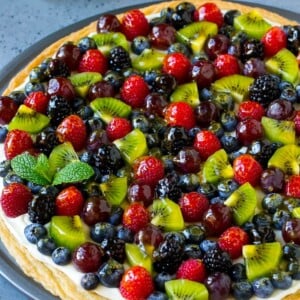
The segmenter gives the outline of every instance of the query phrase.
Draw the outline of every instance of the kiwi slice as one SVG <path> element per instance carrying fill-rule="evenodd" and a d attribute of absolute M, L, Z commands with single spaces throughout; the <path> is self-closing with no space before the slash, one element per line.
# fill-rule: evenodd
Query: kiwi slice
<path fill-rule="evenodd" d="M 154 201 L 150 208 L 151 216 L 152 216 L 151 223 L 154 225 L 161 227 L 166 231 L 179 231 L 184 229 L 184 222 L 181 210 L 178 204 L 167 198 L 162 198 L 164 199 L 160 199 L 154 200 Z"/>
<path fill-rule="evenodd" d="M 100 73 L 96 72 L 83 72 L 81 73 L 74 74 L 69 77 L 69 78 L 74 88 L 77 95 L 84 98 L 87 94 L 91 85 L 98 82 L 102 80 L 102 76 Z"/>
<path fill-rule="evenodd" d="M 47 116 L 40 113 L 22 104 L 23 105 L 20 105 L 16 114 L 10 122 L 8 126 L 8 130 L 10 131 L 16 129 L 18 129 L 26 131 L 33 134 L 41 132 L 44 128 L 48 126 L 50 122 L 50 120 Z"/>
<path fill-rule="evenodd" d="M 127 192 L 127 177 L 120 177 L 110 176 L 108 180 L 100 184 L 100 189 L 102 193 L 105 197 L 108 202 L 112 205 L 120 205 L 124 200 L 126 196 Z"/>
<path fill-rule="evenodd" d="M 176 280 L 172 280 L 165 282 L 165 286 L 166 292 L 169 298 L 172 299 L 181 300 L 185 299 L 192 300 L 208 300 L 209 296 L 208 291 L 204 284 L 198 282 L 185 279 L 174 279 Z"/>
<path fill-rule="evenodd" d="M 127 51 L 129 51 L 129 43 L 126 38 L 122 33 L 116 32 L 109 32 L 105 33 L 99 33 L 92 36 L 96 44 L 98 49 L 105 55 L 108 55 L 111 49 L 117 46 L 121 46 Z"/>
<path fill-rule="evenodd" d="M 49 156 L 49 165 L 50 171 L 49 169 L 50 174 L 54 174 L 60 169 L 61 169 L 66 166 L 70 162 L 79 160 L 78 156 L 70 142 L 66 142 L 64 143 L 59 145 L 54 148 L 51 152 Z"/>
<path fill-rule="evenodd" d="M 171 95 L 170 98 L 171 102 L 176 102 L 181 101 L 186 102 L 189 104 L 193 107 L 199 106 L 200 102 L 198 90 L 198 87 L 195 81 L 190 83 L 188 83 L 177 86 L 177 87 Z"/>
<path fill-rule="evenodd" d="M 141 266 L 145 268 L 151 273 L 152 273 L 152 260 L 150 256 L 146 253 L 136 244 L 125 243 L 125 250 L 128 263 L 132 266 L 139 265 L 137 266 Z"/>
<path fill-rule="evenodd" d="M 102 98 L 97 98 L 90 103 L 91 107 L 94 111 L 104 122 L 109 123 L 112 119 L 114 117 L 124 117 L 124 118 L 128 117 L 131 112 L 131 107 L 122 101 L 118 99 L 110 97 L 104 97 Z"/>
<path fill-rule="evenodd" d="M 259 39 L 263 38 L 262 37 L 267 31 L 271 26 L 257 11 L 253 10 L 253 11 L 243 14 L 234 18 L 234 28 L 238 31 L 242 31 L 246 32 L 248 36 L 254 38 Z"/>
<path fill-rule="evenodd" d="M 299 68 L 297 60 L 294 54 L 287 49 L 285 47 L 272 57 L 267 60 L 265 64 L 268 71 L 281 77 L 282 80 L 287 81 L 293 84 L 297 84 L 299 80 Z"/>
<path fill-rule="evenodd" d="M 145 49 L 140 55 L 135 57 L 132 61 L 132 67 L 140 71 L 144 72 L 148 70 L 154 70 L 159 69 L 162 67 L 164 58 L 165 58 L 166 54 L 157 50 L 153 49 Z"/>
<path fill-rule="evenodd" d="M 295 144 L 296 139 L 295 126 L 295 125 L 293 121 L 283 120 L 278 120 L 266 117 L 262 117 L 262 118 L 261 122 L 266 136 L 271 142 L 278 142 L 284 144 Z"/>
<path fill-rule="evenodd" d="M 191 48 L 194 54 L 199 54 L 203 49 L 205 43 L 208 38 L 217 34 L 218 30 L 218 28 L 216 24 L 211 22 L 205 21 L 201 21 L 199 22 L 195 22 L 188 25 L 177 31 L 176 35 L 177 41 L 178 41 L 187 45 Z"/>
<path fill-rule="evenodd" d="M 215 183 L 221 180 L 222 179 L 227 179 L 232 178 L 234 174 L 233 169 L 230 163 L 229 164 L 228 156 L 224 149 L 220 149 L 207 158 L 203 166 L 203 172 L 202 174 L 204 181 L 211 183 Z"/>
<path fill-rule="evenodd" d="M 252 281 L 257 278 L 270 275 L 273 271 L 277 269 L 278 265 L 279 265 L 282 254 L 282 250 L 280 242 L 272 242 L 270 243 L 264 243 L 256 245 L 244 245 L 242 251 L 245 262 L 246 269 L 246 273 L 248 280 Z"/>
<path fill-rule="evenodd" d="M 300 147 L 296 145 L 292 144 L 288 145 L 286 145 L 279 148 L 278 148 L 268 161 L 268 167 L 275 167 L 281 169 L 285 174 L 290 175 L 299 175 L 300 173 Z"/>
<path fill-rule="evenodd" d="M 217 80 L 212 84 L 212 88 L 213 92 L 219 92 L 230 93 L 235 101 L 239 103 L 245 100 L 248 96 L 249 90 L 249 86 L 253 83 L 254 79 L 254 78 L 236 74 L 234 75 L 230 75 Z"/>
<path fill-rule="evenodd" d="M 292 217 L 295 218 L 300 218 L 300 207 L 295 207 L 294 209 L 293 207 L 292 213 Z"/>
<path fill-rule="evenodd" d="M 120 139 L 118 139 L 113 142 L 115 145 L 120 151 L 123 158 L 127 163 L 131 165 L 134 161 L 135 160 L 141 156 L 146 154 L 148 151 L 146 138 L 142 131 L 138 129 L 134 129 L 124 137 Z"/>
<path fill-rule="evenodd" d="M 50 223 L 49 232 L 50 237 L 52 237 L 58 246 L 62 246 L 67 248 L 72 251 L 76 248 L 82 244 L 87 241 L 87 234 L 84 228 L 81 218 L 77 215 L 73 216 L 53 216 Z"/>
<path fill-rule="evenodd" d="M 255 189 L 251 185 L 251 184 L 247 182 L 242 185 L 230 195 L 224 203 L 226 205 L 232 208 L 233 212 L 233 217 L 236 224 L 240 226 L 249 220 L 254 215 L 257 204 L 257 195 Z"/>

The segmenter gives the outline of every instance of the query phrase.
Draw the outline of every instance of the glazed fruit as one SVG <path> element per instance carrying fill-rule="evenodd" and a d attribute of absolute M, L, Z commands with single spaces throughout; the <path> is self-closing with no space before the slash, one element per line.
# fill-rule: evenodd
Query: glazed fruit
<path fill-rule="evenodd" d="M 18 108 L 18 107 L 10 97 L 5 96 L 1 96 L 0 98 L 1 108 L 0 113 L 0 117 L 1 125 L 9 123 L 15 114 Z"/>

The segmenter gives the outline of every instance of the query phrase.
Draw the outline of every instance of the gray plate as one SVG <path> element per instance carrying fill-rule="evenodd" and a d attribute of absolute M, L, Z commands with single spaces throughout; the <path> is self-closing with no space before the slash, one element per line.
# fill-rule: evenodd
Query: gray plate
<path fill-rule="evenodd" d="M 97 19 L 102 12 L 100 10 L 99 14 L 66 27 L 52 34 L 30 47 L 19 56 L 5 66 L 0 76 L 0 94 L 2 93 L 12 77 L 23 68 L 30 61 L 46 47 L 62 37 L 74 31 L 78 30 L 84 26 Z M 47 300 L 54 300 L 58 299 L 45 290 L 41 285 L 35 282 L 30 278 L 25 275 L 0 241 L 0 274 L 25 294 L 33 299 L 40 300 L 40 299 Z M 261 7 L 279 14 L 289 19 L 297 21 L 300 23 L 300 18 L 299 14 L 289 11 L 267 6 L 251 3 L 246 3 L 247 5 Z M 133 7 L 128 7 L 121 10 L 126 11 Z M 113 11 L 116 15 L 122 11 Z M 235 3 L 239 1 L 231 1 Z"/>

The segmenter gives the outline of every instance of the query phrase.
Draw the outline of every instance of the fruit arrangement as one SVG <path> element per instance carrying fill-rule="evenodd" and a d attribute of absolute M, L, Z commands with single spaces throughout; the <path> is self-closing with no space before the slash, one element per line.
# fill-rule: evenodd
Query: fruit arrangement
<path fill-rule="evenodd" d="M 300 27 L 296 25 L 276 26 L 254 10 L 244 12 L 234 8 L 223 13 L 220 6 L 211 2 L 201 2 L 198 6 L 190 2 L 179 2 L 169 7 L 167 2 L 159 15 L 149 17 L 141 10 L 135 9 L 118 16 L 108 14 L 100 15 L 93 32 L 59 45 L 54 54 L 29 70 L 27 80 L 0 98 L 0 135 L 5 159 L 0 164 L 0 176 L 4 178 L 1 199 L 1 222 L 15 224 L 25 216 L 24 237 L 47 261 L 63 271 L 66 265 L 79 275 L 81 288 L 96 296 L 142 300 L 183 299 L 249 299 L 253 296 L 264 298 L 273 297 L 278 290 L 288 294 L 293 282 L 300 279 L 300 149 L 298 145 L 300 132 L 300 77 L 299 69 Z"/>

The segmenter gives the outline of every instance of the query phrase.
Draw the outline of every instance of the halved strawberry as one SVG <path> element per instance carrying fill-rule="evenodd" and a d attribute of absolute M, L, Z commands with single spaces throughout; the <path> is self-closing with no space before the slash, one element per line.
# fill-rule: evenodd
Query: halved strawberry
<path fill-rule="evenodd" d="M 108 68 L 108 64 L 107 59 L 99 50 L 95 49 L 90 49 L 85 52 L 82 57 L 79 63 L 78 71 L 81 72 L 96 72 L 100 73 L 104 75 Z"/>
<path fill-rule="evenodd" d="M 205 264 L 199 259 L 191 258 L 187 260 L 182 262 L 178 269 L 176 273 L 176 278 L 181 279 L 186 279 L 199 282 L 203 282 L 206 277 L 206 273 Z"/>
<path fill-rule="evenodd" d="M 36 92 L 32 92 L 25 98 L 24 103 L 27 106 L 40 113 L 44 114 L 46 113 L 49 101 L 49 95 L 46 94 L 41 91 L 34 91 Z"/>
<path fill-rule="evenodd" d="M 287 180 L 285 186 L 285 195 L 289 196 L 290 197 L 300 198 L 300 175 L 291 175 Z"/>
<path fill-rule="evenodd" d="M 109 122 L 106 128 L 107 137 L 108 137 L 110 141 L 114 141 L 115 140 L 123 137 L 129 133 L 132 129 L 132 125 L 131 124 L 127 119 L 118 117 L 115 117 Z"/>
<path fill-rule="evenodd" d="M 221 11 L 217 5 L 211 2 L 206 2 L 208 3 L 205 3 L 195 10 L 194 15 L 194 21 L 207 21 L 212 22 L 217 24 L 219 28 L 222 26 L 224 21 L 222 12 Z"/>
<path fill-rule="evenodd" d="M 274 26 L 269 29 L 262 38 L 261 40 L 264 46 L 264 50 L 265 56 L 269 56 L 267 57 L 273 56 L 279 51 L 287 46 L 287 37 L 283 29 L 277 26 Z"/>

